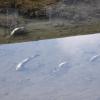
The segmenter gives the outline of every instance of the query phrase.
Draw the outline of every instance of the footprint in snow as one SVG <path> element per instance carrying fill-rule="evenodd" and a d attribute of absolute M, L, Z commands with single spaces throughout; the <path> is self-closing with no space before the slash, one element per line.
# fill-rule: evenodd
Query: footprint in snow
<path fill-rule="evenodd" d="M 94 62 L 95 61 L 99 58 L 100 58 L 100 55 L 96 55 L 90 58 L 90 62 Z"/>
<path fill-rule="evenodd" d="M 24 65 L 30 61 L 30 60 L 39 56 L 40 55 L 34 55 L 36 56 L 31 56 L 27 58 L 26 58 L 20 62 L 18 64 L 16 67 L 16 71 L 18 71 L 24 69 Z"/>
<path fill-rule="evenodd" d="M 63 61 L 65 62 L 61 62 L 53 71 L 53 73 L 57 75 L 61 75 L 68 72 L 71 67 L 69 64 L 70 63 Z"/>

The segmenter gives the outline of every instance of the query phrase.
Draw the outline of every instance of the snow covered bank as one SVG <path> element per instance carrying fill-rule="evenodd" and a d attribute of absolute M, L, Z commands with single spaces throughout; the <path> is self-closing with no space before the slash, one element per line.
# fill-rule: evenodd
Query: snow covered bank
<path fill-rule="evenodd" d="M 19 43 L 17 44 L 0 45 L 0 99 L 3 100 L 99 100 L 100 98 L 100 33 L 92 35 L 78 36 L 65 38 L 57 39 L 45 40 L 34 42 Z"/>

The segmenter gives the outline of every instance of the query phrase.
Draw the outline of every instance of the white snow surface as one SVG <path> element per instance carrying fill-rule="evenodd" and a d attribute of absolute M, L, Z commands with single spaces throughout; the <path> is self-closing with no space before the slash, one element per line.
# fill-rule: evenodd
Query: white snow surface
<path fill-rule="evenodd" d="M 22 43 L 10 44 L 0 45 L 0 100 L 100 100 L 100 33 L 97 33 L 93 35 L 76 36 L 63 38 L 46 40 L 27 42 Z"/>

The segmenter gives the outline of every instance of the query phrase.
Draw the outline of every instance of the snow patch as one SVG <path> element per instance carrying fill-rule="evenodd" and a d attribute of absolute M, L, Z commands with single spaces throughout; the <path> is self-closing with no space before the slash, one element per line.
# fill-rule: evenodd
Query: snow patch
<path fill-rule="evenodd" d="M 12 35 L 10 36 L 14 35 L 15 32 L 19 30 L 24 30 L 24 27 L 20 27 L 13 29 L 10 35 Z"/>

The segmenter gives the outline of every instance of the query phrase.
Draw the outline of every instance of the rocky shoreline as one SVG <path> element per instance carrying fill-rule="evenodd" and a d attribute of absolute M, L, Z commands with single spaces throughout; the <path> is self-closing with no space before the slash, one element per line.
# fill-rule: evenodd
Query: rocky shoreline
<path fill-rule="evenodd" d="M 8 36 L 10 31 L 11 32 L 14 28 L 19 27 L 24 27 L 28 28 L 29 32 L 29 35 L 24 37 L 25 38 L 21 37 L 21 41 L 34 40 L 44 39 L 49 38 L 53 38 L 67 36 L 80 34 L 84 35 L 83 34 L 100 32 L 100 1 L 97 0 L 95 2 L 91 0 L 86 0 L 80 1 L 82 0 L 76 0 L 76 2 L 73 1 L 75 0 L 67 0 L 59 1 L 59 0 L 57 1 L 52 3 L 46 4 L 39 8 L 30 8 L 28 7 L 24 8 L 25 5 L 20 8 L 19 9 L 16 5 L 17 8 L 11 7 L 1 7 L 0 5 L 0 28 L 4 28 L 6 29 L 7 33 Z M 1 34 L 5 34 L 5 30 L 3 31 L 1 31 L 3 29 L 0 29 L 0 36 L 2 37 Z M 15 40 L 14 40 L 15 38 L 9 42 L 17 41 L 20 41 L 18 36 L 18 38 Z M 0 40 L 2 44 L 3 37 L 1 40 Z M 5 42 L 8 43 L 8 41 Z M 98 3 L 96 2 L 98 1 Z"/>

